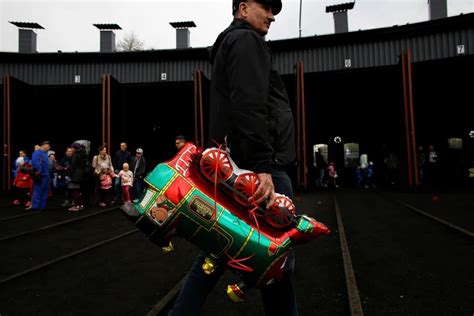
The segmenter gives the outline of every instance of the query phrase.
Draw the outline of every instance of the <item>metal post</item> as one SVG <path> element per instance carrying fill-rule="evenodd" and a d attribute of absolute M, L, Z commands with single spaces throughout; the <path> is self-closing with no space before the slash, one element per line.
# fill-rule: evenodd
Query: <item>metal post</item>
<path fill-rule="evenodd" d="M 297 134 L 297 160 L 298 164 L 297 169 L 297 185 L 300 186 L 301 184 L 301 169 L 302 165 L 301 160 L 301 149 L 300 132 L 301 128 L 300 109 L 301 104 L 300 99 L 301 101 L 300 90 L 300 78 L 299 74 L 300 62 L 297 62 L 296 67 L 296 83 L 297 87 L 296 92 L 296 98 L 297 98 L 296 102 L 297 110 L 296 108 L 297 118 L 297 124 L 296 128 Z"/>
<path fill-rule="evenodd" d="M 299 19 L 299 37 L 301 37 L 302 33 L 302 0 L 300 0 L 300 4 Z"/>
<path fill-rule="evenodd" d="M 301 103 L 302 131 L 302 138 L 303 160 L 303 184 L 305 189 L 307 189 L 307 163 L 306 140 L 306 124 L 305 111 L 306 113 L 305 106 L 305 95 L 304 72 L 304 66 L 303 62 L 301 62 L 300 67 L 300 77 L 301 99 Z"/>
<path fill-rule="evenodd" d="M 411 156 L 410 151 L 411 151 L 410 140 L 409 120 L 408 111 L 408 104 L 407 81 L 407 76 L 406 72 L 407 72 L 406 66 L 407 60 L 405 51 L 403 51 L 401 56 L 402 62 L 402 71 L 403 83 L 404 105 L 405 129 L 406 137 L 407 155 L 408 177 L 408 183 L 409 187 L 413 187 L 412 166 Z"/>

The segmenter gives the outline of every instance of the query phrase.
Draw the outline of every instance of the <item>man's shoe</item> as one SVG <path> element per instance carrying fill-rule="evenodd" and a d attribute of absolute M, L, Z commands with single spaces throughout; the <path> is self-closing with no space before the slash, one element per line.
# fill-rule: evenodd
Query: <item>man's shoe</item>
<path fill-rule="evenodd" d="M 30 206 L 25 207 L 25 210 L 32 210 L 33 209 L 32 205 L 28 205 Z"/>

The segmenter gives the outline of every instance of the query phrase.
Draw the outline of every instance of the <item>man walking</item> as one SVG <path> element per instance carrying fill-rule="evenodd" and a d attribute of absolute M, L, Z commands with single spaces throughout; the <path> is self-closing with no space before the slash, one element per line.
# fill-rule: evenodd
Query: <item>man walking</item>
<path fill-rule="evenodd" d="M 282 6 L 281 0 L 233 0 L 234 19 L 230 26 L 219 35 L 213 47 L 211 56 L 212 70 L 210 111 L 210 139 L 227 145 L 230 150 L 232 158 L 240 168 L 251 170 L 257 173 L 260 183 L 257 190 L 251 199 L 259 204 L 264 202 L 268 207 L 275 202 L 275 192 L 285 194 L 291 198 L 293 194 L 291 182 L 284 169 L 295 161 L 295 134 L 292 115 L 286 90 L 282 80 L 274 66 L 272 54 L 263 38 L 274 21 Z M 224 271 L 224 262 L 210 275 L 203 274 L 202 267 L 206 254 L 201 252 L 187 276 L 173 308 L 169 315 L 199 315 L 202 305 Z M 290 252 L 285 268 L 285 274 L 282 280 L 262 289 L 262 296 L 265 313 L 269 315 L 298 315 L 292 279 L 294 267 L 294 253 Z"/>

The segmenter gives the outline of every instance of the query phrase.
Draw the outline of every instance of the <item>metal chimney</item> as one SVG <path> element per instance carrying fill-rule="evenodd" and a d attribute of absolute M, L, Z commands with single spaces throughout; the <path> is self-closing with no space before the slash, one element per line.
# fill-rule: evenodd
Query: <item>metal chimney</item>
<path fill-rule="evenodd" d="M 190 33 L 189 28 L 196 27 L 195 23 L 192 21 L 188 21 L 184 22 L 170 22 L 171 26 L 176 29 L 176 48 L 178 49 L 185 48 L 189 48 L 190 46 Z"/>
<path fill-rule="evenodd" d="M 447 17 L 447 0 L 428 0 L 429 10 L 429 19 L 432 20 L 436 19 L 445 18 Z"/>
<path fill-rule="evenodd" d="M 37 53 L 37 34 L 32 30 L 37 29 L 45 29 L 37 23 L 27 22 L 14 22 L 10 21 L 9 23 L 13 24 L 19 28 L 19 40 L 18 45 L 19 49 L 19 53 Z"/>
<path fill-rule="evenodd" d="M 112 30 L 121 30 L 121 27 L 117 24 L 92 24 L 100 30 L 100 52 L 116 52 L 115 34 Z"/>
<path fill-rule="evenodd" d="M 326 12 L 328 13 L 332 12 L 333 13 L 334 21 L 335 33 L 344 33 L 349 31 L 348 24 L 348 20 L 347 11 L 351 9 L 353 9 L 355 2 L 350 2 L 352 3 L 346 3 L 329 6 L 326 7 Z"/>

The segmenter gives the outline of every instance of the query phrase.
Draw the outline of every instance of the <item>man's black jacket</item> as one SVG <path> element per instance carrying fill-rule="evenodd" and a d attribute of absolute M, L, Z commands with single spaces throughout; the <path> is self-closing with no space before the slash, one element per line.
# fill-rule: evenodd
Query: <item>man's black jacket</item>
<path fill-rule="evenodd" d="M 211 53 L 212 72 L 210 110 L 210 140 L 222 143 L 227 135 L 227 143 L 231 151 L 231 155 L 239 167 L 259 173 L 270 173 L 272 165 L 285 166 L 295 162 L 295 135 L 293 118 L 284 84 L 280 76 L 273 65 L 272 54 L 262 37 L 244 20 L 235 19 L 229 27 L 219 35 Z"/>

